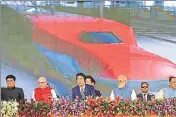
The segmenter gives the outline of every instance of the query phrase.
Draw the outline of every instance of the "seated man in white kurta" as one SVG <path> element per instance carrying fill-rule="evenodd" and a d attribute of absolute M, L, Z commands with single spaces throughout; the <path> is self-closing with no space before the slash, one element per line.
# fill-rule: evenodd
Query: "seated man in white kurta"
<path fill-rule="evenodd" d="M 33 100 L 40 101 L 47 101 L 51 99 L 57 99 L 56 93 L 54 89 L 47 87 L 47 79 L 45 77 L 41 77 L 38 79 L 38 83 L 39 87 L 34 89 L 33 95 L 32 99 L 33 97 Z"/>
<path fill-rule="evenodd" d="M 137 99 L 136 95 L 135 90 L 128 86 L 127 85 L 127 79 L 124 75 L 120 75 L 119 77 L 118 75 L 117 81 L 117 85 L 118 87 L 112 90 L 110 97 L 112 101 L 113 99 L 114 101 L 115 97 L 120 97 L 122 99 L 126 100 L 130 99 L 133 100 Z"/>
<path fill-rule="evenodd" d="M 168 88 L 164 88 L 160 90 L 156 97 L 158 99 L 168 98 L 172 98 L 176 97 L 176 77 L 173 77 L 173 76 L 169 78 L 169 87 Z"/>

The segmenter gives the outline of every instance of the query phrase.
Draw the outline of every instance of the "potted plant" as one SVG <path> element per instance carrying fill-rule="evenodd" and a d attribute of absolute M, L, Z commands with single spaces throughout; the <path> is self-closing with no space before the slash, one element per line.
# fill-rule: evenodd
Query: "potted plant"
<path fill-rule="evenodd" d="M 50 111 L 52 110 L 52 106 L 53 102 L 52 101 L 50 102 L 39 101 L 35 101 L 31 99 L 31 101 L 24 100 L 26 101 L 21 101 L 19 106 L 18 113 L 19 117 L 49 117 L 51 115 Z"/>
<path fill-rule="evenodd" d="M 14 100 L 11 100 L 7 101 L 1 101 L 1 117 L 15 117 L 18 112 L 18 107 L 19 103 Z"/>

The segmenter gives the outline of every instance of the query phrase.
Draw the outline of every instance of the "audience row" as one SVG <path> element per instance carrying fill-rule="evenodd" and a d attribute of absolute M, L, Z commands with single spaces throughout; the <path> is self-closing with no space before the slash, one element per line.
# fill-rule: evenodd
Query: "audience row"
<path fill-rule="evenodd" d="M 137 94 L 136 93 L 134 89 L 129 86 L 128 85 L 128 81 L 126 76 L 122 75 L 121 75 L 117 77 L 117 87 L 111 91 L 110 96 L 111 100 L 115 100 L 115 97 L 119 97 L 122 99 L 127 100 L 131 99 L 132 100 L 140 99 L 148 101 L 149 100 L 156 99 L 171 98 L 176 97 L 176 77 L 170 77 L 169 80 L 169 86 L 170 87 L 161 89 L 156 95 L 149 93 L 149 83 L 147 82 L 142 82 L 141 85 L 141 93 Z M 99 97 L 103 95 L 95 88 L 96 84 L 95 80 L 92 76 L 83 74 L 84 73 L 78 73 L 76 76 L 77 87 L 72 88 L 72 100 L 74 101 L 76 100 L 81 101 L 85 100 L 88 96 Z M 41 76 L 38 80 L 38 88 L 35 88 L 33 92 L 32 98 L 33 100 L 42 101 L 46 101 L 50 99 L 56 99 L 60 97 L 60 96 L 56 94 L 55 90 L 49 85 L 46 78 Z M 7 100 L 11 99 L 19 101 L 24 99 L 24 93 L 22 88 L 19 88 L 15 86 L 16 77 L 13 75 L 9 75 L 6 77 L 7 87 L 5 88 L 1 88 L 1 100 Z"/>

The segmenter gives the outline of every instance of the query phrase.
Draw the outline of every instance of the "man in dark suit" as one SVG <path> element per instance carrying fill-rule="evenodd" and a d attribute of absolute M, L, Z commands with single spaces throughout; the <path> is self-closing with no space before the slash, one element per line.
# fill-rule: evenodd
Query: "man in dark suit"
<path fill-rule="evenodd" d="M 6 78 L 7 86 L 7 88 L 1 88 L 1 100 L 7 101 L 10 100 L 16 100 L 17 101 L 24 100 L 24 93 L 22 88 L 15 87 L 15 85 L 16 77 L 12 75 L 8 75 Z"/>
<path fill-rule="evenodd" d="M 86 77 L 86 84 L 93 85 L 95 88 L 96 82 L 92 76 L 88 75 Z M 96 98 L 98 95 L 98 97 L 102 96 L 102 95 L 99 90 L 97 90 L 95 89 Z"/>
<path fill-rule="evenodd" d="M 91 96 L 95 96 L 95 90 L 94 86 L 86 84 L 85 85 L 86 76 L 82 73 L 78 73 L 76 76 L 76 80 L 78 85 L 76 87 L 72 88 L 72 99 L 74 102 L 76 98 L 78 101 L 81 101 L 86 99 L 86 97 Z"/>
<path fill-rule="evenodd" d="M 137 95 L 137 98 L 140 99 L 148 101 L 154 99 L 155 97 L 155 95 L 148 93 L 149 89 L 149 84 L 146 82 L 142 82 L 141 85 L 141 93 Z"/>

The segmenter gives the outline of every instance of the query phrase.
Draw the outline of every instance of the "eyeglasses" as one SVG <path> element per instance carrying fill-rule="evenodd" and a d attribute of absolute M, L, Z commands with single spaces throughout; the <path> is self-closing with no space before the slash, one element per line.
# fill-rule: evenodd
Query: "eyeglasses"
<path fill-rule="evenodd" d="M 43 84 L 47 82 L 38 82 L 39 84 Z"/>
<path fill-rule="evenodd" d="M 8 80 L 5 82 L 14 82 L 14 80 Z"/>
<path fill-rule="evenodd" d="M 119 83 L 120 81 L 120 83 L 124 81 L 120 80 L 116 82 Z"/>
<path fill-rule="evenodd" d="M 172 81 L 174 82 L 170 82 L 172 83 L 176 83 L 176 81 Z"/>
<path fill-rule="evenodd" d="M 148 86 L 141 86 L 141 88 L 148 88 Z"/>

